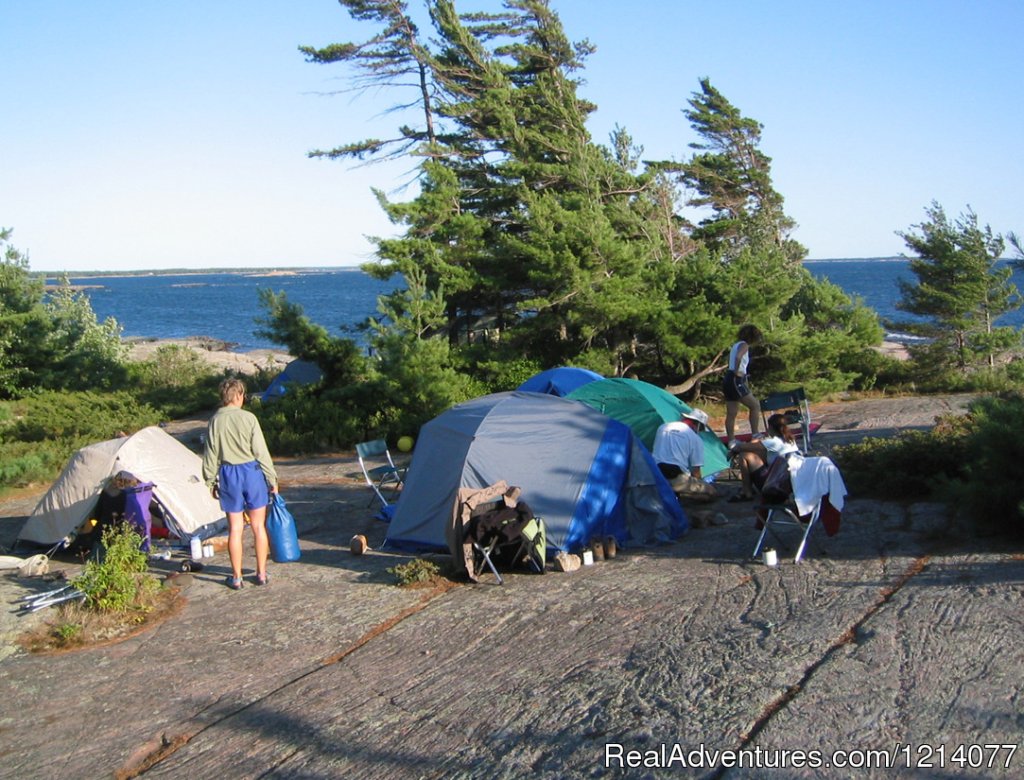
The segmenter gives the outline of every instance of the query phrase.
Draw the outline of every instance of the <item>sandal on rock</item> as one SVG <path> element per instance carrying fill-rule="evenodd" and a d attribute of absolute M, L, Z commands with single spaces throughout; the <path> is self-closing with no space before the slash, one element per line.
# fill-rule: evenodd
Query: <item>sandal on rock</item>
<path fill-rule="evenodd" d="M 226 579 L 225 584 L 230 588 L 234 590 L 240 590 L 243 586 L 243 581 L 241 577 L 237 578 L 229 575 Z"/>
<path fill-rule="evenodd" d="M 741 493 L 733 496 L 728 499 L 728 503 L 736 503 L 752 501 L 755 496 L 747 496 Z"/>

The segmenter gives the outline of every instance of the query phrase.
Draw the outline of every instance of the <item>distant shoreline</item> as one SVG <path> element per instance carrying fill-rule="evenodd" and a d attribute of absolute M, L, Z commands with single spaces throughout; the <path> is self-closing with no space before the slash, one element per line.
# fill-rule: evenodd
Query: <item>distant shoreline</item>
<path fill-rule="evenodd" d="M 32 276 L 58 279 L 65 275 L 70 278 L 81 279 L 122 278 L 162 276 L 197 276 L 221 274 L 239 275 L 253 277 L 292 276 L 309 273 L 361 271 L 359 266 L 306 267 L 284 268 L 280 267 L 264 268 L 233 268 L 187 269 L 133 270 L 103 271 L 31 271 Z"/>
<path fill-rule="evenodd" d="M 215 268 L 197 269 L 191 268 L 139 269 L 105 271 L 97 270 L 74 271 L 62 270 L 45 270 L 31 271 L 31 275 L 57 278 L 65 274 L 70 277 L 85 279 L 109 277 L 118 278 L 142 276 L 233 274 L 256 276 L 297 275 L 297 274 L 342 271 L 361 271 L 362 262 L 356 265 L 338 266 L 305 266 L 289 267 L 275 266 L 267 267 Z M 913 258 L 901 255 L 890 256 L 854 257 L 806 258 L 802 263 L 904 262 Z M 1012 258 L 1000 258 L 1007 261 Z"/>
<path fill-rule="evenodd" d="M 233 350 L 231 342 L 203 336 L 195 336 L 178 339 L 131 337 L 122 340 L 128 347 L 128 359 L 134 362 L 152 361 L 160 347 L 175 346 L 190 350 L 203 362 L 217 370 L 226 370 L 245 375 L 254 375 L 264 369 L 280 371 L 294 358 L 285 351 L 272 349 L 259 349 L 242 352 Z"/>
<path fill-rule="evenodd" d="M 259 349 L 242 352 L 234 350 L 231 342 L 203 336 L 194 336 L 182 339 L 166 339 L 135 337 L 123 339 L 129 348 L 129 359 L 133 361 L 151 361 L 160 347 L 172 345 L 190 349 L 204 362 L 218 370 L 229 370 L 253 376 L 262 369 L 282 369 L 294 358 L 285 351 L 272 349 Z M 883 342 L 877 349 L 880 353 L 899 360 L 910 359 L 905 345 L 895 342 Z"/>

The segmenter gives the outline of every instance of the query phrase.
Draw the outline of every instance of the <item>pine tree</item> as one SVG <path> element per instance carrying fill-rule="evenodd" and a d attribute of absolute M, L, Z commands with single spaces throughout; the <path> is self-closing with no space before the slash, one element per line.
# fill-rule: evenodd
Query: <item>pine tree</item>
<path fill-rule="evenodd" d="M 805 249 L 787 238 L 796 223 L 784 213 L 782 196 L 774 189 L 771 179 L 771 159 L 760 148 L 762 125 L 755 120 L 745 117 L 705 78 L 700 81 L 701 90 L 693 94 L 684 113 L 702 140 L 689 145 L 698 152 L 681 169 L 683 181 L 698 193 L 688 205 L 711 208 L 712 214 L 694 230 L 694 238 L 716 246 L 739 248 L 749 244 L 770 243 L 785 249 L 788 259 L 798 263 L 807 254 Z"/>
<path fill-rule="evenodd" d="M 969 210 L 952 223 L 938 202 L 925 209 L 928 219 L 906 232 L 898 233 L 917 257 L 910 260 L 910 270 L 917 278 L 916 284 L 900 280 L 901 299 L 897 305 L 899 309 L 928 319 L 922 324 L 905 324 L 907 328 L 926 337 L 928 341 L 911 349 L 911 353 L 925 370 L 938 371 L 952 367 L 964 372 L 983 364 L 993 368 L 998 354 L 1020 345 L 1020 334 L 1012 328 L 994 326 L 997 317 L 1020 306 L 1021 299 L 1015 286 L 1010 280 L 1013 269 L 996 265 L 1005 247 L 1004 240 L 987 226 L 980 228 L 976 214 Z"/>
<path fill-rule="evenodd" d="M 681 392 L 720 372 L 724 350 L 741 322 L 752 321 L 778 333 L 779 352 L 811 332 L 834 348 L 822 351 L 829 361 L 866 351 L 866 330 L 843 331 L 856 318 L 856 305 L 814 291 L 814 280 L 798 265 L 806 250 L 788 237 L 793 225 L 770 181 L 770 159 L 759 150 L 761 125 L 743 116 L 704 79 L 688 114 L 703 139 L 690 163 L 641 163 L 642 151 L 624 130 L 616 129 L 609 148 L 593 142 L 585 123 L 596 106 L 579 96 L 578 74 L 593 47 L 587 42 L 571 43 L 547 0 L 508 0 L 501 14 L 458 14 L 451 0 L 425 0 L 436 33 L 429 48 L 404 47 L 424 69 L 436 131 L 403 150 L 420 158 L 417 196 L 403 203 L 376 194 L 401 236 L 377 240 L 377 261 L 363 268 L 380 279 L 419 274 L 425 305 L 443 304 L 444 320 L 415 338 L 448 338 L 450 359 L 472 373 L 480 362 L 533 360 L 543 366 L 572 363 L 612 375 L 635 375 Z M 693 185 L 713 216 L 696 229 L 681 216 L 680 184 Z M 773 374 L 801 377 L 799 349 L 784 352 L 797 360 Z M 384 302 L 395 310 L 411 305 L 401 290 Z M 346 1 L 341 4 L 352 13 L 363 5 Z M 472 338 L 484 327 L 489 332 L 486 340 Z M 844 384 L 850 373 L 831 372 Z"/>
<path fill-rule="evenodd" d="M 326 150 L 314 150 L 309 156 L 333 159 L 349 157 L 362 160 L 366 158 L 389 159 L 403 156 L 423 143 L 436 143 L 434 103 L 434 87 L 432 82 L 429 51 L 420 41 L 419 30 L 407 13 L 407 3 L 397 0 L 339 0 L 340 5 L 346 9 L 354 20 L 376 23 L 381 29 L 364 42 L 332 44 L 321 48 L 299 46 L 309 62 L 324 64 L 350 63 L 356 70 L 352 88 L 357 91 L 379 88 L 414 89 L 417 93 L 414 101 L 396 105 L 392 110 L 406 109 L 416 104 L 423 113 L 423 126 L 417 129 L 402 125 L 395 139 L 367 139 Z"/>
<path fill-rule="evenodd" d="M 17 397 L 31 389 L 58 389 L 62 390 L 95 389 L 114 386 L 123 378 L 125 349 L 120 340 L 121 327 L 112 317 L 98 323 L 86 294 L 72 290 L 65 276 L 57 288 L 50 292 L 46 291 L 43 278 L 30 274 L 28 257 L 9 243 L 12 230 L 0 228 L 0 397 Z"/>

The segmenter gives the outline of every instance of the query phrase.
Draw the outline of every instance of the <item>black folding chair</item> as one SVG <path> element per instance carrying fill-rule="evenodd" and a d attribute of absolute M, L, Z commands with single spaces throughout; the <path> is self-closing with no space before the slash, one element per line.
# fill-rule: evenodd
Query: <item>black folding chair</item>
<path fill-rule="evenodd" d="M 535 572 L 545 573 L 546 528 L 542 519 L 535 517 L 524 502 L 518 502 L 514 509 L 499 503 L 496 508 L 480 507 L 465 528 L 463 538 L 471 542 L 475 559 L 475 571 L 482 571 L 484 565 L 494 574 L 499 585 L 505 582 L 498 570 L 498 562 L 514 567 L 526 562 Z"/>

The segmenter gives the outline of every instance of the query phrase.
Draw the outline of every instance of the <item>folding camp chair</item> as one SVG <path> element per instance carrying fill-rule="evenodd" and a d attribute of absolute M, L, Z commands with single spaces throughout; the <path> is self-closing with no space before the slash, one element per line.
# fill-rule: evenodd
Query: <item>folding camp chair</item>
<path fill-rule="evenodd" d="M 375 498 L 380 501 L 383 507 L 389 506 L 389 502 L 383 492 L 388 491 L 393 498 L 400 489 L 404 480 L 404 469 L 399 469 L 395 464 L 384 439 L 378 439 L 357 444 L 356 451 L 361 469 L 368 487 L 374 492 L 367 506 L 371 505 Z"/>
<path fill-rule="evenodd" d="M 520 531 L 521 542 L 515 557 L 516 562 L 525 561 L 535 570 L 539 573 L 545 573 L 546 561 L 546 527 L 542 518 L 534 517 Z"/>
<path fill-rule="evenodd" d="M 543 519 L 534 516 L 526 502 L 518 501 L 512 507 L 503 496 L 496 501 L 483 503 L 470 510 L 470 518 L 462 530 L 463 543 L 470 543 L 473 555 L 472 568 L 467 566 L 471 581 L 478 581 L 477 573 L 487 567 L 495 576 L 498 584 L 503 584 L 504 580 L 498 570 L 499 563 L 512 568 L 525 562 L 538 573 L 545 573 L 546 529 Z"/>
<path fill-rule="evenodd" d="M 475 571 L 479 572 L 483 570 L 481 564 L 485 564 L 495 576 L 498 584 L 501 585 L 504 581 L 500 574 L 491 557 L 499 543 L 499 537 L 493 536 L 485 543 L 473 541 L 472 546 L 474 553 L 474 557 L 480 562 L 475 564 Z"/>
<path fill-rule="evenodd" d="M 482 541 L 472 541 L 472 547 L 480 563 L 475 567 L 479 573 L 484 565 L 494 574 L 499 585 L 505 583 L 495 562 L 508 560 L 512 567 L 525 563 L 538 573 L 545 574 L 546 558 L 546 528 L 542 519 L 533 517 L 524 523 L 514 518 L 504 522 L 508 526 L 520 525 L 518 538 L 509 543 L 499 528 L 492 532 Z M 509 559 L 508 553 L 514 546 L 515 551 Z"/>
<path fill-rule="evenodd" d="M 803 387 L 799 387 L 789 391 L 773 393 L 764 398 L 760 402 L 765 429 L 767 429 L 767 419 L 770 413 L 777 412 L 782 412 L 785 416 L 788 425 L 799 425 L 801 429 L 802 441 L 801 449 L 805 454 L 810 450 L 811 434 L 811 414 L 809 404 Z"/>
<path fill-rule="evenodd" d="M 773 461 L 761 491 L 761 503 L 757 511 L 758 519 L 761 524 L 761 532 L 751 557 L 756 558 L 760 555 L 765 538 L 769 532 L 782 541 L 777 529 L 786 527 L 799 529 L 801 537 L 794 559 L 794 563 L 799 563 L 802 557 L 812 530 L 817 523 L 821 512 L 822 500 L 816 502 L 809 516 L 800 517 L 794 498 L 789 473 L 788 457 L 780 456 Z"/>

